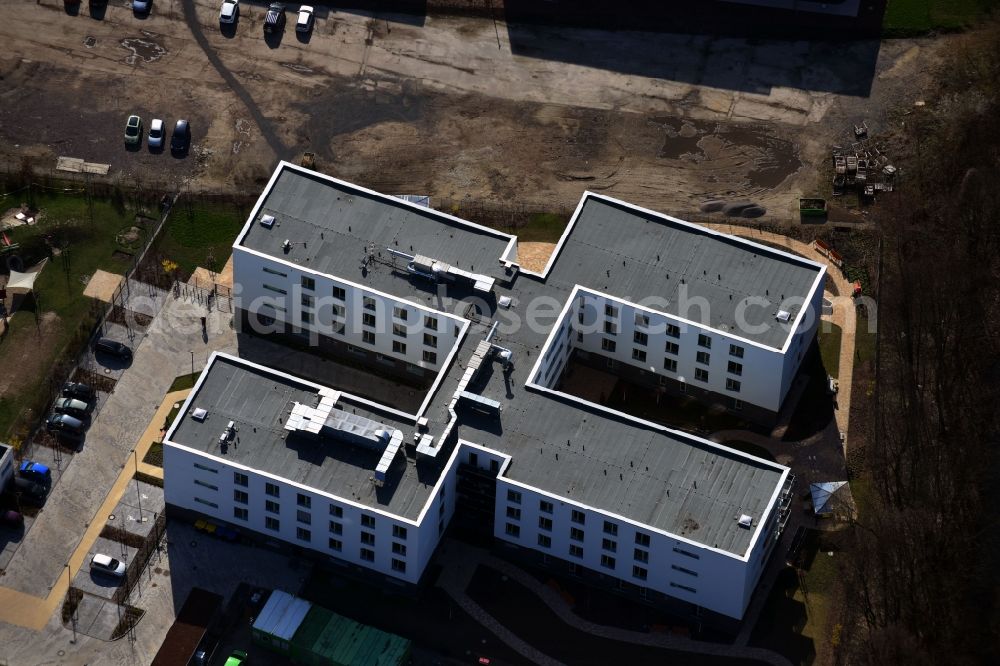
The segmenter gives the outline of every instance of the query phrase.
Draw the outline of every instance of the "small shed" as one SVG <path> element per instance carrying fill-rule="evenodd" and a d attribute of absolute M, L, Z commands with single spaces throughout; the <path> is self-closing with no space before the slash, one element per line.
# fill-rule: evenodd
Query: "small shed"
<path fill-rule="evenodd" d="M 298 598 L 280 590 L 273 590 L 253 624 L 251 631 L 252 640 L 256 643 L 287 656 L 290 652 L 291 641 L 312 606 L 309 602 Z"/>
<path fill-rule="evenodd" d="M 313 606 L 302 623 L 292 642 L 291 657 L 297 663 L 309 666 L 402 666 L 410 656 L 411 642 L 403 638 L 351 620 L 318 606 Z"/>
<path fill-rule="evenodd" d="M 272 592 L 252 626 L 251 635 L 254 643 L 290 658 L 293 662 L 307 666 L 400 666 L 408 661 L 411 651 L 411 642 L 399 636 L 359 623 L 281 591 L 277 590 Z"/>

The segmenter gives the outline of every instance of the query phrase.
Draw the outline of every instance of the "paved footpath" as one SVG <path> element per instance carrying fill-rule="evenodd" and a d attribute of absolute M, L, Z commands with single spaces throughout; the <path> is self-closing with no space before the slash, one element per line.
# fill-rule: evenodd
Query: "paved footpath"
<path fill-rule="evenodd" d="M 203 338 L 200 322 L 205 308 L 171 298 L 156 318 L 135 353 L 133 364 L 124 374 L 90 427 L 82 452 L 75 454 L 6 570 L 0 589 L 0 621 L 36 630 L 44 628 L 66 593 L 68 583 L 82 566 L 89 549 L 121 495 L 149 443 L 159 439 L 160 429 L 174 402 L 185 394 L 177 393 L 163 399 L 174 377 L 189 371 L 193 351 L 202 366 L 211 350 L 235 351 L 237 338 L 229 324 L 231 314 L 208 312 L 208 336 Z"/>
<path fill-rule="evenodd" d="M 834 287 L 833 291 L 826 292 L 826 297 L 833 302 L 833 314 L 823 316 L 823 321 L 830 321 L 840 327 L 842 332 L 838 374 L 839 389 L 835 414 L 839 429 L 843 434 L 848 432 L 849 418 L 852 390 L 853 365 L 855 356 L 856 312 L 852 298 L 853 287 L 843 274 L 842 270 L 812 246 L 786 236 L 749 227 L 718 223 L 707 223 L 702 225 L 714 230 L 786 248 L 794 253 L 827 266 L 827 274 Z"/>
<path fill-rule="evenodd" d="M 60 576 L 45 598 L 34 596 L 5 587 L 0 588 L 0 621 L 39 631 L 45 627 L 56 608 L 60 606 L 66 594 L 70 579 L 86 564 L 84 560 L 105 524 L 105 519 L 115 508 L 123 495 L 127 485 L 132 481 L 135 470 L 133 465 L 126 464 L 119 472 L 118 476 L 104 500 L 95 513 L 77 547 L 69 556 L 68 572 Z M 160 439 L 160 427 L 175 403 L 186 398 L 190 390 L 184 390 L 167 394 L 162 403 L 154 414 L 145 431 L 137 443 L 136 450 L 139 461 L 145 456 L 151 444 Z M 158 477 L 162 479 L 162 469 L 140 463 L 140 471 L 155 470 Z"/>
<path fill-rule="evenodd" d="M 585 633 L 617 641 L 654 647 L 724 657 L 734 657 L 757 660 L 777 666 L 791 666 L 790 662 L 781 655 L 766 649 L 698 641 L 687 637 L 670 634 L 637 632 L 593 623 L 577 616 L 563 597 L 555 590 L 541 582 L 522 569 L 479 548 L 448 538 L 442 545 L 437 560 L 444 568 L 436 584 L 447 592 L 469 614 L 523 656 L 537 664 L 552 665 L 560 663 L 545 655 L 526 643 L 501 624 L 467 595 L 466 590 L 478 565 L 483 564 L 503 573 L 531 591 L 565 623 Z"/>

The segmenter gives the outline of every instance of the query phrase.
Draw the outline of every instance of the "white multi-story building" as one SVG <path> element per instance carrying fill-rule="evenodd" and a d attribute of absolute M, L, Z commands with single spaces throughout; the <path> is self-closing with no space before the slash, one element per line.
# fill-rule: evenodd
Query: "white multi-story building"
<path fill-rule="evenodd" d="M 590 193 L 585 194 L 545 270 L 537 274 L 519 268 L 517 238 L 282 162 L 234 245 L 234 298 L 247 335 L 314 347 L 326 361 L 298 366 L 310 379 L 224 354 L 213 356 L 165 439 L 165 493 L 172 510 L 211 517 L 395 580 L 417 583 L 452 516 L 482 525 L 515 555 L 613 585 L 627 594 L 725 618 L 741 618 L 784 522 L 791 483 L 787 468 L 605 407 L 577 386 L 568 370 L 575 362 L 606 368 L 666 392 L 686 392 L 764 417 L 777 414 L 815 331 L 824 274 L 820 264 Z M 326 375 L 339 359 L 380 377 L 352 393 Z M 404 404 L 388 378 L 419 385 L 420 399 Z"/>

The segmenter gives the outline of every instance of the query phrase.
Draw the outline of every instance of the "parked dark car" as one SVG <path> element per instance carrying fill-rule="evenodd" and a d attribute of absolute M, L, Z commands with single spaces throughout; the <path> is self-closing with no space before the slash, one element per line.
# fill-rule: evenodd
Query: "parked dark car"
<path fill-rule="evenodd" d="M 94 391 L 89 385 L 75 382 L 68 382 L 63 385 L 62 392 L 62 397 L 72 398 L 86 402 L 92 401 L 94 395 Z"/>
<path fill-rule="evenodd" d="M 17 471 L 18 476 L 42 485 L 47 485 L 51 483 L 51 470 L 46 465 L 29 460 L 24 460 L 20 465 Z"/>
<path fill-rule="evenodd" d="M 17 476 L 14 480 L 15 486 L 15 490 L 20 496 L 22 500 L 37 504 L 43 503 L 47 494 L 45 487 L 22 477 Z"/>
<path fill-rule="evenodd" d="M 96 341 L 94 348 L 95 352 L 110 355 L 125 360 L 130 360 L 132 357 L 132 351 L 129 347 L 122 343 L 108 338 L 101 338 Z"/>
<path fill-rule="evenodd" d="M 278 33 L 284 30 L 286 20 L 285 13 L 285 4 L 276 2 L 270 5 L 265 15 L 263 29 L 265 35 L 270 35 Z"/>
<path fill-rule="evenodd" d="M 190 126 L 187 120 L 181 119 L 177 120 L 171 138 L 170 147 L 172 155 L 185 155 L 189 152 L 191 137 Z"/>
<path fill-rule="evenodd" d="M 13 510 L 0 510 L 0 525 L 13 528 L 23 527 L 24 523 L 24 518 L 22 514 Z"/>
<path fill-rule="evenodd" d="M 54 435 L 77 441 L 82 439 L 85 430 L 84 425 L 80 420 L 67 414 L 52 413 L 48 417 L 45 424 L 48 431 Z"/>

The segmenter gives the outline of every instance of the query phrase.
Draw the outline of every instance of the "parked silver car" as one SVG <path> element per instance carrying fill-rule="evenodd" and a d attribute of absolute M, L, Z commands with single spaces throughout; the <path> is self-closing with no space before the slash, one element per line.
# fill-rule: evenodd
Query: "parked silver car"
<path fill-rule="evenodd" d="M 220 24 L 235 24 L 239 17 L 239 0 L 223 0 L 220 11 L 219 20 Z"/>
<path fill-rule="evenodd" d="M 90 405 L 83 401 L 71 398 L 59 398 L 54 402 L 53 411 L 60 414 L 67 414 L 82 419 L 88 416 L 90 409 Z"/>

